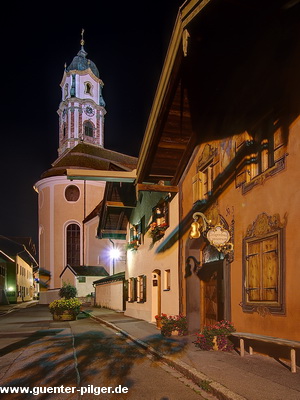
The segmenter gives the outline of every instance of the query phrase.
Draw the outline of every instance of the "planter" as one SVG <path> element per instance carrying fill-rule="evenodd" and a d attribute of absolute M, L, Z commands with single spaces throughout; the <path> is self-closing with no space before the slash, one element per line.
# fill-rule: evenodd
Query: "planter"
<path fill-rule="evenodd" d="M 70 312 L 69 310 L 65 310 L 62 314 L 53 313 L 53 320 L 56 321 L 72 321 L 77 319 L 77 317 L 72 311 Z"/>
<path fill-rule="evenodd" d="M 216 351 L 219 350 L 218 344 L 217 341 L 217 336 L 214 336 L 213 339 L 213 348 L 212 349 Z"/>

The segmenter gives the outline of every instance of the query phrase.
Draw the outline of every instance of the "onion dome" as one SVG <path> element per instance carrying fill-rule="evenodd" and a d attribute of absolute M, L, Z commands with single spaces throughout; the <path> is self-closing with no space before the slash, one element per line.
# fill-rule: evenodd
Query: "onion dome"
<path fill-rule="evenodd" d="M 66 69 L 67 72 L 74 70 L 82 71 L 86 70 L 90 68 L 95 76 L 99 79 L 99 72 L 94 62 L 86 58 L 87 54 L 87 53 L 84 49 L 84 41 L 82 38 L 81 43 L 81 49 L 73 59 L 71 63 Z M 82 37 L 83 35 L 84 29 L 83 31 L 82 29 Z"/>

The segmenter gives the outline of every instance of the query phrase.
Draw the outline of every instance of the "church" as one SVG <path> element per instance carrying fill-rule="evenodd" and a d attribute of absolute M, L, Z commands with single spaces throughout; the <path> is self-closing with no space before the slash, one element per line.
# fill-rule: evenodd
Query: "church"
<path fill-rule="evenodd" d="M 34 188 L 38 194 L 38 215 L 39 231 L 38 236 L 40 276 L 40 292 L 61 288 L 64 280 L 63 272 L 66 266 L 70 266 L 77 282 L 91 276 L 95 280 L 101 277 L 124 271 L 126 261 L 123 236 L 115 241 L 104 237 L 100 241 L 97 235 L 97 230 L 106 183 L 105 179 L 101 181 L 92 179 L 86 180 L 68 179 L 66 171 L 69 169 L 110 171 L 112 176 L 115 172 L 131 172 L 135 170 L 137 162 L 136 158 L 104 148 L 104 124 L 106 112 L 102 91 L 104 85 L 94 62 L 87 58 L 87 53 L 84 48 L 84 41 L 82 32 L 81 48 L 70 64 L 65 68 L 60 86 L 62 95 L 58 110 L 59 126 L 58 135 L 59 139 L 58 156 L 49 169 L 42 174 L 39 181 L 35 183 Z M 109 253 L 112 248 L 117 248 L 121 252 L 118 260 L 112 260 Z M 120 223 L 126 229 L 127 220 L 125 215 Z"/>

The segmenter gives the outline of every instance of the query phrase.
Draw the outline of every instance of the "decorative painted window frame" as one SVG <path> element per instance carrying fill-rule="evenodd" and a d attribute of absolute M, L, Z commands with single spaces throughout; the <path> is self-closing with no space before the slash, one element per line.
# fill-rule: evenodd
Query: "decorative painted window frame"
<path fill-rule="evenodd" d="M 241 305 L 244 312 L 251 313 L 256 312 L 262 316 L 269 314 L 285 314 L 285 255 L 284 257 L 285 248 L 284 244 L 285 236 L 286 216 L 285 214 L 284 222 L 282 223 L 278 214 L 270 216 L 265 213 L 261 213 L 252 224 L 248 227 L 245 238 L 243 240 L 243 267 L 242 290 L 242 300 Z M 277 251 L 278 259 L 278 298 L 276 302 L 272 301 L 247 301 L 247 289 L 246 285 L 247 281 L 247 244 L 252 241 L 261 241 L 275 235 L 277 235 L 278 245 Z"/>

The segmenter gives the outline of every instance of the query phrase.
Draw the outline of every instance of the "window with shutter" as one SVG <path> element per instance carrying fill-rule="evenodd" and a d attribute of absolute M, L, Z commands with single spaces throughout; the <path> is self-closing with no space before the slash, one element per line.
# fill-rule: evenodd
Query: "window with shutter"
<path fill-rule="evenodd" d="M 138 276 L 137 281 L 137 302 L 142 303 L 144 303 L 146 300 L 146 276 L 144 275 L 140 275 L 142 276 Z"/>
<path fill-rule="evenodd" d="M 128 302 L 133 302 L 137 301 L 137 278 L 136 278 L 133 277 L 128 280 Z"/>
<path fill-rule="evenodd" d="M 244 311 L 256 311 L 258 307 L 264 307 L 268 312 L 275 313 L 284 313 L 284 301 L 283 290 L 284 286 L 283 247 L 283 238 L 282 229 L 278 228 L 258 237 L 254 234 L 250 237 L 244 238 L 244 260 L 243 271 L 244 279 L 243 302 L 243 307 Z"/>
<path fill-rule="evenodd" d="M 193 202 L 194 203 L 197 201 L 205 200 L 208 198 L 212 191 L 213 185 L 213 167 L 211 163 L 199 171 L 198 170 L 197 174 L 193 176 L 192 180 Z"/>

